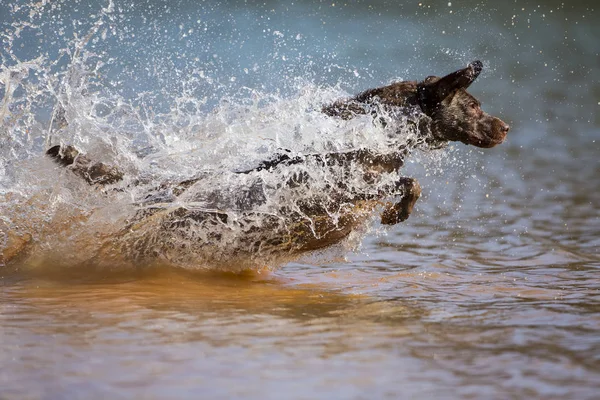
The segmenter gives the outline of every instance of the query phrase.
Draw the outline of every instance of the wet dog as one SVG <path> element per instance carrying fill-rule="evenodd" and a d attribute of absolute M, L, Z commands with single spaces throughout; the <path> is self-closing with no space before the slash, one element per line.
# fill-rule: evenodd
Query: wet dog
<path fill-rule="evenodd" d="M 396 224 L 408 218 L 421 192 L 420 184 L 414 179 L 397 175 L 409 153 L 421 146 L 440 148 L 452 140 L 483 148 L 490 148 L 505 141 L 509 126 L 499 119 L 482 111 L 478 100 L 466 91 L 480 73 L 483 67 L 481 61 L 474 61 L 464 68 L 442 77 L 430 76 L 422 81 L 405 81 L 365 91 L 352 98 L 339 100 L 321 109 L 328 116 L 344 120 L 371 115 L 376 121 L 384 114 L 389 118 L 402 118 L 406 125 L 413 130 L 415 139 L 383 153 L 367 148 L 359 148 L 352 151 L 296 156 L 284 150 L 253 168 L 237 173 L 246 176 L 256 176 L 256 184 L 240 192 L 235 213 L 222 208 L 196 209 L 182 206 L 166 207 L 180 197 L 194 192 L 193 188 L 203 184 L 203 177 L 198 177 L 175 183 L 165 183 L 153 189 L 139 204 L 139 209 L 116 236 L 109 252 L 123 254 L 138 262 L 156 258 L 173 260 L 186 253 L 189 260 L 219 261 L 232 257 L 249 258 L 296 254 L 330 246 L 343 240 L 373 214 L 378 207 L 382 207 L 381 222 L 388 225 Z M 46 154 L 92 185 L 103 186 L 114 184 L 123 180 L 123 173 L 116 167 L 93 161 L 72 146 L 59 145 L 49 149 Z M 293 204 L 281 204 L 274 212 L 262 213 L 259 206 L 265 203 L 267 192 L 260 184 L 262 174 L 280 173 L 288 169 L 295 169 L 279 187 L 295 199 Z M 334 177 L 317 193 L 305 194 L 312 183 L 309 175 L 296 168 L 303 165 L 335 172 Z M 348 184 L 349 179 L 360 179 L 373 190 L 358 191 Z M 399 198 L 398 202 L 389 202 L 393 198 Z"/>

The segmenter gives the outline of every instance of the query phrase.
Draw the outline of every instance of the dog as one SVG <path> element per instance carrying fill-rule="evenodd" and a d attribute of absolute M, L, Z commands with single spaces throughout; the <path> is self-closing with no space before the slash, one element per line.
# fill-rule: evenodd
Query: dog
<path fill-rule="evenodd" d="M 365 91 L 351 98 L 338 100 L 320 110 L 328 117 L 347 120 L 361 116 L 372 116 L 374 122 L 386 124 L 395 119 L 403 119 L 405 128 L 413 129 L 415 138 L 385 152 L 364 148 L 341 152 L 296 156 L 285 150 L 251 169 L 235 172 L 240 177 L 252 181 L 225 201 L 217 190 L 211 196 L 213 206 L 200 208 L 173 205 L 177 199 L 185 198 L 194 202 L 208 200 L 195 198 L 195 189 L 207 184 L 205 178 L 201 176 L 178 182 L 166 182 L 153 188 L 137 202 L 137 211 L 97 257 L 111 257 L 116 254 L 123 255 L 137 263 L 147 263 L 157 259 L 171 261 L 177 264 L 205 262 L 216 263 L 237 260 L 259 260 L 263 263 L 329 247 L 342 241 L 368 220 L 376 209 L 382 208 L 380 220 L 383 225 L 395 225 L 409 217 L 421 193 L 421 187 L 415 179 L 397 175 L 411 151 L 421 147 L 440 148 L 453 141 L 482 148 L 491 148 L 503 142 L 510 128 L 507 124 L 481 110 L 481 103 L 466 91 L 483 69 L 481 61 L 474 61 L 467 66 L 443 77 L 430 76 L 421 81 L 403 81 Z M 122 182 L 124 175 L 117 167 L 94 161 L 73 146 L 57 145 L 47 150 L 47 155 L 93 186 L 106 187 Z M 307 166 L 331 173 L 333 177 L 324 184 L 314 181 L 307 172 Z M 282 182 L 277 188 L 265 189 L 264 175 L 280 174 Z M 347 182 L 357 179 L 373 190 L 358 190 Z M 284 201 L 265 212 L 264 204 L 272 204 L 274 199 Z M 396 203 L 387 199 L 400 198 Z M 318 190 L 310 190 L 317 184 Z"/>

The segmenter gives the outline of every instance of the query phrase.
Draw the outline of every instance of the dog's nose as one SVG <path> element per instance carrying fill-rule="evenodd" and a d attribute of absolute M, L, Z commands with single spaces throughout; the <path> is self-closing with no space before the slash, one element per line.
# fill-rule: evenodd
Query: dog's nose
<path fill-rule="evenodd" d="M 510 126 L 507 124 L 503 124 L 501 128 L 501 130 L 505 133 L 506 133 L 510 130 Z"/>

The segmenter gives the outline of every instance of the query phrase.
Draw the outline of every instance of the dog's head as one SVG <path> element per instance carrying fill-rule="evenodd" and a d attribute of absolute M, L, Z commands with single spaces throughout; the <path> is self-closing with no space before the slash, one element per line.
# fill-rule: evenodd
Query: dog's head
<path fill-rule="evenodd" d="M 492 116 L 482 111 L 478 100 L 466 91 L 469 86 L 479 75 L 483 67 L 481 61 L 474 61 L 465 68 L 454 72 L 443 77 L 430 76 L 417 84 L 417 90 L 418 102 L 424 113 L 432 119 L 431 128 L 432 133 L 437 140 L 457 141 L 483 148 L 489 148 L 501 143 L 505 140 L 509 126 L 498 118 Z"/>

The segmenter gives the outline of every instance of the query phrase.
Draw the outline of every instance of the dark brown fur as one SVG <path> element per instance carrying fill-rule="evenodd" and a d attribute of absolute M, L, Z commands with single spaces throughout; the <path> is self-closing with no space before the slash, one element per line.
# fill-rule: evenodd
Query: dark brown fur
<path fill-rule="evenodd" d="M 407 112 L 416 110 L 422 112 L 427 117 L 420 126 L 420 131 L 424 134 L 430 133 L 436 140 L 445 141 L 458 141 L 479 147 L 489 148 L 503 142 L 510 127 L 499 119 L 482 111 L 480 102 L 470 94 L 466 90 L 480 73 L 483 67 L 481 61 L 475 61 L 465 68 L 452 73 L 442 78 L 430 76 L 421 82 L 412 81 L 395 83 L 382 87 L 368 90 L 351 99 L 339 101 L 323 108 L 323 112 L 331 116 L 338 116 L 345 119 L 351 118 L 357 114 L 365 114 L 375 104 L 403 109 Z"/>
<path fill-rule="evenodd" d="M 419 133 L 430 146 L 441 146 L 450 141 L 458 141 L 487 149 L 503 142 L 509 129 L 504 122 L 483 112 L 480 107 L 480 102 L 466 91 L 482 70 L 481 62 L 475 61 L 466 67 L 441 78 L 431 76 L 420 82 L 413 81 L 401 82 L 365 91 L 352 98 L 338 101 L 322 108 L 323 114 L 348 120 L 356 115 L 375 114 L 380 107 L 401 115 L 418 115 L 416 122 Z M 339 242 L 364 221 L 377 205 L 384 205 L 381 223 L 392 225 L 407 219 L 421 193 L 420 184 L 412 178 L 400 177 L 395 184 L 375 194 L 352 193 L 348 191 L 343 181 L 337 182 L 326 205 L 310 198 L 299 202 L 301 213 L 286 211 L 286 205 L 282 205 L 282 214 L 287 223 L 283 228 L 274 219 L 272 227 L 268 221 L 264 224 L 266 232 L 248 247 L 257 246 L 262 249 L 270 247 L 279 252 L 299 252 L 322 248 Z M 310 155 L 302 157 L 291 157 L 285 152 L 270 160 L 265 161 L 255 168 L 241 173 L 250 174 L 265 170 L 269 171 L 309 160 L 323 167 L 354 165 L 363 171 L 363 178 L 366 183 L 376 183 L 383 174 L 394 173 L 402 167 L 405 158 L 412 151 L 411 144 L 407 144 L 387 154 L 379 154 L 369 149 L 362 149 L 346 152 Z M 71 146 L 55 146 L 48 150 L 47 154 L 91 184 L 102 185 L 117 183 L 124 176 L 117 168 L 94 162 Z M 183 208 L 165 214 L 159 209 L 146 208 L 133 218 L 131 225 L 124 229 L 123 235 L 128 235 L 157 213 L 161 215 L 159 228 L 167 232 L 184 228 L 190 224 L 200 224 L 208 229 L 216 224 L 226 223 L 229 216 L 225 213 L 190 211 Z M 177 196 L 192 186 L 201 183 L 201 179 L 192 179 L 171 187 L 172 192 Z M 328 210 L 339 205 L 340 217 L 334 222 L 329 215 Z M 402 196 L 400 201 L 394 204 L 381 202 L 392 196 Z M 302 176 L 290 181 L 287 185 L 301 185 L 306 183 Z M 149 251 L 145 248 L 138 251 L 144 254 L 160 253 L 163 249 Z M 312 222 L 307 222 L 304 216 L 309 216 Z"/>
<path fill-rule="evenodd" d="M 58 163 L 63 166 L 68 167 L 77 175 L 84 179 L 91 185 L 100 185 L 113 184 L 123 179 L 123 173 L 116 167 L 99 162 L 94 162 L 88 158 L 85 154 L 80 153 L 74 146 L 63 146 L 57 145 L 47 150 L 46 154 L 52 158 Z"/>

